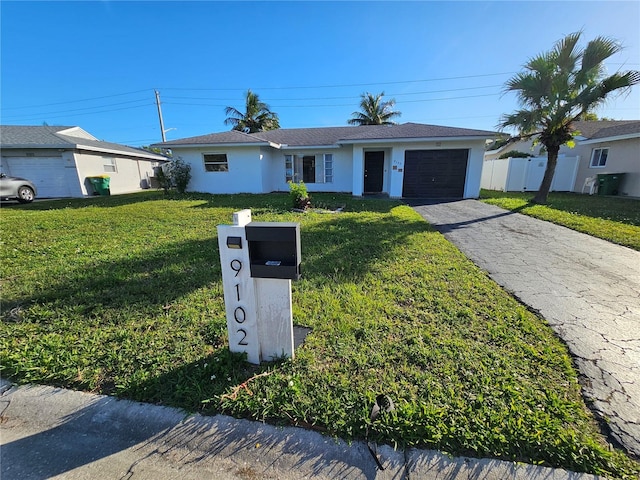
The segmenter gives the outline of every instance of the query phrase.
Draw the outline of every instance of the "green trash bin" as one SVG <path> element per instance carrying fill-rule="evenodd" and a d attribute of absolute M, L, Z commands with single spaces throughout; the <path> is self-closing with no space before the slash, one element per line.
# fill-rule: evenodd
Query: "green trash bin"
<path fill-rule="evenodd" d="M 597 174 L 598 182 L 598 195 L 618 195 L 619 191 L 619 186 L 621 181 L 624 176 L 624 172 L 619 174 Z"/>
<path fill-rule="evenodd" d="M 110 183 L 110 177 L 107 175 L 99 175 L 101 176 L 88 177 L 93 187 L 96 194 L 106 196 L 110 195 L 110 191 L 109 187 Z"/>

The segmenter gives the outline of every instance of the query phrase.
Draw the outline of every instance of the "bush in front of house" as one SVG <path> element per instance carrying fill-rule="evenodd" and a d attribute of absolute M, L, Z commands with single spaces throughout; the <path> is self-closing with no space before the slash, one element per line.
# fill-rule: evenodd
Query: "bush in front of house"
<path fill-rule="evenodd" d="M 297 183 L 290 181 L 288 181 L 290 194 L 289 195 L 291 200 L 292 206 L 295 209 L 305 210 L 311 206 L 311 199 L 308 193 L 306 185 L 301 181 Z"/>
<path fill-rule="evenodd" d="M 169 165 L 169 175 L 178 193 L 183 193 L 185 192 L 191 178 L 191 165 L 186 163 L 179 157 L 172 159 Z"/>
<path fill-rule="evenodd" d="M 191 165 L 183 161 L 180 157 L 173 158 L 169 163 L 157 169 L 156 176 L 160 186 L 167 193 L 172 188 L 176 189 L 178 193 L 185 193 L 187 187 L 191 178 Z"/>

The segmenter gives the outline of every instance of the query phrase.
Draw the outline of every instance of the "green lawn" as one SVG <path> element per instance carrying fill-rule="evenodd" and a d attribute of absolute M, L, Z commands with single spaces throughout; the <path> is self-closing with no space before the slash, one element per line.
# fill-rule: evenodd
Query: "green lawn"
<path fill-rule="evenodd" d="M 534 198 L 534 193 L 506 192 L 482 190 L 480 200 L 500 207 L 554 223 L 640 251 L 640 200 L 620 197 L 591 196 L 573 193 L 561 193 L 553 192 L 549 194 L 547 205 L 537 205 L 529 202 Z"/>
<path fill-rule="evenodd" d="M 210 415 L 218 412 L 280 424 L 302 425 L 348 439 L 362 439 L 375 396 L 384 393 L 393 399 L 396 409 L 379 417 L 370 428 L 371 437 L 390 444 L 438 449 L 451 454 L 508 459 L 621 477 L 638 475 L 640 468 L 621 453 L 610 449 L 582 398 L 568 351 L 544 322 L 503 291 L 410 208 L 394 201 L 353 199 L 349 196 L 315 195 L 313 200 L 328 206 L 346 205 L 344 213 L 290 213 L 287 195 L 188 196 L 168 198 L 155 191 L 132 195 L 36 203 L 24 206 L 3 207 L 0 217 L 2 236 L 0 279 L 2 283 L 2 321 L 0 325 L 0 363 L 3 375 L 21 382 L 41 383 L 115 395 L 141 401 L 176 406 Z M 294 323 L 313 328 L 295 359 L 255 367 L 228 351 L 216 231 L 217 224 L 230 223 L 232 211 L 252 207 L 254 221 L 300 221 L 304 278 L 293 284 Z"/>

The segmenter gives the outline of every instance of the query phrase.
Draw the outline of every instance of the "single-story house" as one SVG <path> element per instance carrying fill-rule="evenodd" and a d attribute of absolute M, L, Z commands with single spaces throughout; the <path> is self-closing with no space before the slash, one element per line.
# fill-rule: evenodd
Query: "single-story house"
<path fill-rule="evenodd" d="M 577 192 L 588 191 L 584 187 L 587 180 L 601 174 L 626 174 L 622 177 L 618 190 L 620 195 L 640 197 L 640 120 L 622 120 L 618 121 L 580 121 L 574 122 L 574 127 L 578 134 L 575 138 L 575 147 L 571 148 L 566 145 L 560 147 L 559 156 L 578 157 L 578 164 L 573 185 L 571 191 Z M 509 144 L 485 153 L 485 161 L 494 160 L 504 153 L 513 150 L 539 156 L 541 145 L 532 146 L 532 141 L 523 141 Z"/>
<path fill-rule="evenodd" d="M 288 181 L 303 181 L 310 192 L 344 192 L 359 196 L 366 194 L 386 194 L 394 198 L 406 197 L 443 198 L 478 198 L 484 151 L 486 141 L 496 137 L 496 132 L 412 123 L 398 125 L 389 125 L 280 129 L 249 134 L 233 130 L 160 143 L 153 146 L 171 149 L 174 155 L 191 165 L 192 178 L 188 190 L 212 193 L 266 193 L 276 191 L 288 191 Z"/>
<path fill-rule="evenodd" d="M 153 168 L 166 161 L 166 157 L 145 150 L 108 142 L 100 141 L 80 127 L 52 126 L 0 126 L 1 171 L 8 175 L 26 178 L 36 184 L 39 198 L 68 197 L 80 197 L 94 195 L 94 190 L 88 177 L 108 175 L 112 194 L 135 192 L 148 187 L 153 173 Z"/>

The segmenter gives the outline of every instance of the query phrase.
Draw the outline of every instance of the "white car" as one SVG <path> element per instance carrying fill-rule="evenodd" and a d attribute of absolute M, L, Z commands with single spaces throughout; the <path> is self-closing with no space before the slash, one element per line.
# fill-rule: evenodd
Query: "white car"
<path fill-rule="evenodd" d="M 22 203 L 30 203 L 35 199 L 37 191 L 35 185 L 30 181 L 24 178 L 8 176 L 4 173 L 0 173 L 0 199 L 15 199 Z"/>

